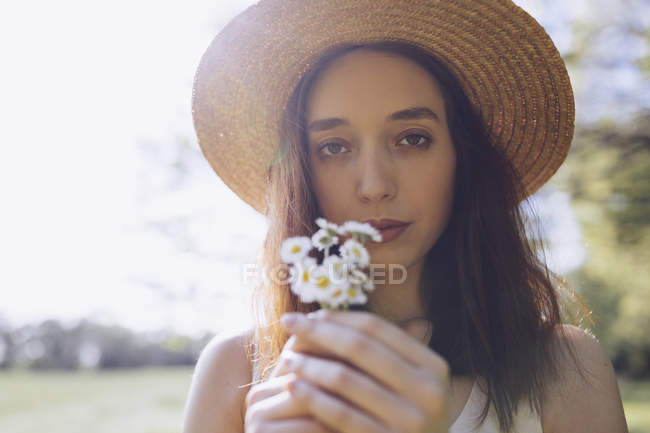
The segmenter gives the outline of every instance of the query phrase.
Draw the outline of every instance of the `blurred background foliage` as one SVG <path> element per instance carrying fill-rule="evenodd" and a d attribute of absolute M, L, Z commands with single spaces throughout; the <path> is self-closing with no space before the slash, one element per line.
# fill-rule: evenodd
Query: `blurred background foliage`
<path fill-rule="evenodd" d="M 552 180 L 553 184 L 570 196 L 571 205 L 580 224 L 587 257 L 582 265 L 565 276 L 593 312 L 593 332 L 610 355 L 618 373 L 638 378 L 650 376 L 650 78 L 650 2 L 646 0 L 594 1 L 585 2 L 589 10 L 575 20 L 571 28 L 572 44 L 563 54 L 576 94 L 576 128 L 571 149 L 565 163 Z"/>
<path fill-rule="evenodd" d="M 587 127 L 579 127 L 563 171 L 554 181 L 571 195 L 572 206 L 581 225 L 584 240 L 587 246 L 587 258 L 583 266 L 568 275 L 568 279 L 592 309 L 596 335 L 610 354 L 617 369 L 633 376 L 648 376 L 650 372 L 650 266 L 650 124 L 650 111 L 644 110 L 636 114 L 630 122 L 618 123 L 606 119 Z"/>

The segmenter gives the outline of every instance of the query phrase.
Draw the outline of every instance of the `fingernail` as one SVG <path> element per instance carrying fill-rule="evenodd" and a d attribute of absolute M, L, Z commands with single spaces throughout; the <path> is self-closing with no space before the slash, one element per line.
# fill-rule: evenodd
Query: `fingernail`
<path fill-rule="evenodd" d="M 303 389 L 303 385 L 300 379 L 294 378 L 288 382 L 287 387 L 288 388 L 290 392 L 294 393 Z"/>

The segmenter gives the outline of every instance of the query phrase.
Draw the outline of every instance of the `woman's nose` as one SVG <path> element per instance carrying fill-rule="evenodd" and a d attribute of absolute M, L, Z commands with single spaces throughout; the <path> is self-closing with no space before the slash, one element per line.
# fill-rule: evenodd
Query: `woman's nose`
<path fill-rule="evenodd" d="M 386 155 L 381 155 L 380 151 L 368 151 L 359 157 L 359 162 L 357 184 L 357 191 L 359 199 L 363 202 L 369 202 L 383 200 L 389 200 L 394 197 L 397 190 L 397 186 L 395 182 L 395 177 L 392 168 L 391 163 Z"/>

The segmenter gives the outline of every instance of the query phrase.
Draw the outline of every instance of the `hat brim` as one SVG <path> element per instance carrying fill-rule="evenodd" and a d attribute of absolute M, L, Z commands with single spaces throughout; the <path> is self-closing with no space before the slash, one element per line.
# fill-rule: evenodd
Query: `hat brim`
<path fill-rule="evenodd" d="M 192 105 L 194 126 L 201 149 L 212 167 L 228 187 L 259 212 L 266 213 L 267 170 L 277 151 L 282 113 L 294 88 L 302 76 L 322 54 L 333 46 L 388 41 L 401 41 L 422 47 L 443 62 L 457 78 L 466 94 L 483 118 L 494 143 L 503 150 L 521 176 L 527 195 L 532 194 L 555 173 L 566 157 L 574 132 L 574 98 L 567 70 L 557 49 L 543 27 L 525 11 L 510 1 L 454 0 L 262 0 L 232 19 L 215 37 L 202 57 L 194 78 Z"/>

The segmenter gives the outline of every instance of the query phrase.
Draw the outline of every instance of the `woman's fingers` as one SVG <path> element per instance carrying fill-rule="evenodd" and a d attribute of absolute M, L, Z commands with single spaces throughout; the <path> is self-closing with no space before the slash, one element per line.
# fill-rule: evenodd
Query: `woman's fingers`
<path fill-rule="evenodd" d="M 339 362 L 324 359 L 294 352 L 285 359 L 289 369 L 299 377 L 331 393 L 336 394 L 380 420 L 397 431 L 403 430 L 404 425 L 413 426 L 406 431 L 417 431 L 417 427 L 422 423 L 422 413 L 416 410 L 396 394 L 377 383 L 364 374 Z M 400 413 L 400 419 L 395 419 L 394 413 Z"/>
<path fill-rule="evenodd" d="M 305 404 L 296 399 L 285 387 L 287 381 L 297 380 L 297 376 L 293 373 L 285 376 L 287 378 L 277 378 L 269 381 L 270 386 L 253 392 L 255 396 L 251 398 L 246 410 L 244 423 L 245 433 L 265 433 L 274 431 L 283 432 L 289 431 L 323 433 L 330 433 L 326 425 L 315 418 L 308 410 Z M 281 384 L 278 388 L 274 382 Z M 260 397 L 268 392 L 265 398 Z"/>
<path fill-rule="evenodd" d="M 311 414 L 322 423 L 328 427 L 338 432 L 345 433 L 392 433 L 382 423 L 350 404 L 339 399 L 321 390 L 317 387 L 305 381 L 299 379 L 291 382 L 290 392 L 300 405 L 304 405 Z"/>
<path fill-rule="evenodd" d="M 268 379 L 284 375 L 289 372 L 287 365 L 285 361 L 286 353 L 293 350 L 307 349 L 307 344 L 303 341 L 301 342 L 296 335 L 291 335 L 285 344 L 276 362 L 277 362 L 275 366 L 272 370 L 268 377 Z"/>
<path fill-rule="evenodd" d="M 265 424 L 263 432 L 266 433 L 336 433 L 333 431 L 326 427 L 322 424 L 310 417 L 303 418 L 291 419 L 284 420 L 272 421 Z"/>
<path fill-rule="evenodd" d="M 298 315 L 299 320 L 292 326 L 285 324 L 289 331 L 317 346 L 326 349 L 336 357 L 352 364 L 368 376 L 415 405 L 432 419 L 438 419 L 447 415 L 447 392 L 449 388 L 449 368 L 442 358 L 407 334 L 391 334 L 394 326 L 370 313 L 360 312 L 334 312 L 341 315 L 350 314 L 349 325 L 319 317 Z M 411 362 L 401 353 L 395 351 L 384 343 L 384 338 L 369 335 L 372 323 L 379 331 L 384 330 L 397 339 L 410 340 L 406 347 L 410 347 L 412 343 L 422 351 L 428 352 L 429 360 L 420 360 L 424 365 L 413 364 L 413 359 L 417 359 L 421 355 L 411 356 Z"/>
<path fill-rule="evenodd" d="M 307 339 L 294 334 L 292 334 L 285 344 L 277 360 L 277 364 L 276 365 L 269 375 L 269 379 L 275 377 L 281 376 L 290 372 L 285 361 L 287 354 L 291 354 L 297 352 L 305 353 L 314 356 L 320 357 L 324 359 L 339 359 L 331 353 L 331 351 L 317 346 L 315 345 Z M 344 360 L 339 360 L 352 368 L 357 369 L 357 367 Z"/>
<path fill-rule="evenodd" d="M 306 415 L 296 403 L 288 391 L 283 391 L 269 397 L 257 401 L 252 404 L 246 409 L 245 418 L 245 432 L 262 432 L 265 425 L 268 421 L 296 417 L 300 417 Z"/>
<path fill-rule="evenodd" d="M 435 384 L 444 385 L 448 379 L 434 373 L 430 369 L 425 369 L 408 362 L 398 354 L 376 339 L 355 328 L 323 319 L 311 319 L 304 316 L 290 330 L 314 344 L 330 351 L 338 357 L 354 365 L 388 387 L 403 395 L 415 395 L 417 400 L 423 400 L 429 397 L 429 391 Z"/>
<path fill-rule="evenodd" d="M 282 375 L 253 386 L 248 392 L 245 399 L 245 404 L 247 409 L 253 404 L 259 401 L 280 393 L 286 390 L 288 382 L 292 379 L 292 374 Z"/>
<path fill-rule="evenodd" d="M 337 311 L 325 309 L 321 309 L 307 315 L 308 318 L 321 319 L 356 329 L 376 339 L 411 363 L 417 366 L 436 368 L 442 375 L 448 367 L 446 360 L 425 346 L 419 341 L 394 324 L 385 320 L 373 313 L 361 311 Z"/>
<path fill-rule="evenodd" d="M 288 391 L 288 382 L 297 378 L 293 373 L 282 378 L 278 378 L 268 381 L 269 386 L 264 387 L 261 384 L 259 392 L 251 390 L 252 394 L 259 395 L 251 397 L 250 402 L 247 406 L 245 419 L 247 423 L 297 417 L 307 415 L 307 413 L 299 407 Z M 263 394 L 267 395 L 263 398 L 259 398 Z"/>
<path fill-rule="evenodd" d="M 276 365 L 269 374 L 268 379 L 284 375 L 288 372 L 285 361 L 283 363 L 285 351 L 291 350 L 295 347 L 298 339 L 296 335 L 291 335 L 283 347 L 282 351 L 276 361 Z M 304 349 L 304 342 L 302 345 L 298 344 L 299 348 L 301 345 Z"/>

